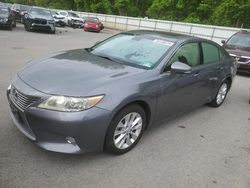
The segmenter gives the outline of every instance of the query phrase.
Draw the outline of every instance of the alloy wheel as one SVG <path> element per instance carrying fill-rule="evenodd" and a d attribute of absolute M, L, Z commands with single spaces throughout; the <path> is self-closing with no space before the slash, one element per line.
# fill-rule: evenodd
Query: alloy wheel
<path fill-rule="evenodd" d="M 138 138 L 142 130 L 142 126 L 143 122 L 142 118 L 140 114 L 135 112 L 131 112 L 124 116 L 119 122 L 114 132 L 113 138 L 114 144 L 118 149 L 125 149 L 131 146 Z"/>
<path fill-rule="evenodd" d="M 220 88 L 217 95 L 216 100 L 216 101 L 218 105 L 222 103 L 224 100 L 226 96 L 228 87 L 227 88 L 227 83 L 223 83 Z"/>

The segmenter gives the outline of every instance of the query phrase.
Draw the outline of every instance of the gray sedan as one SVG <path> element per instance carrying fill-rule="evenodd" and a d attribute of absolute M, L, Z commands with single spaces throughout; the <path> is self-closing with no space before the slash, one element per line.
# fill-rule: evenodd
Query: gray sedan
<path fill-rule="evenodd" d="M 17 128 L 28 138 L 42 148 L 51 151 L 67 153 L 76 153 L 105 150 L 116 154 L 122 154 L 129 151 L 137 144 L 145 130 L 171 117 L 202 105 L 207 104 L 213 107 L 218 107 L 223 103 L 230 88 L 236 72 L 236 65 L 234 61 L 224 49 L 214 42 L 203 39 L 179 34 L 163 32 L 138 30 L 134 31 L 123 32 L 98 43 L 90 48 L 59 52 L 28 63 L 13 79 L 7 91 L 7 95 L 10 107 L 10 114 Z"/>

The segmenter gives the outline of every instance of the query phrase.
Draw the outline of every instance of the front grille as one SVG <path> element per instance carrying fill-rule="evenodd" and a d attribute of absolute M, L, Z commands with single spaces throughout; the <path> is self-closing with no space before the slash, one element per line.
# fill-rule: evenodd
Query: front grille
<path fill-rule="evenodd" d="M 250 61 L 250 57 L 248 57 L 240 56 L 238 61 L 242 62 L 246 62 Z"/>
<path fill-rule="evenodd" d="M 230 54 L 231 58 L 232 57 L 237 61 L 243 62 L 247 62 L 250 61 L 250 57 L 244 56 L 237 56 L 233 54 Z"/>
<path fill-rule="evenodd" d="M 15 87 L 11 88 L 10 94 L 10 98 L 13 103 L 20 109 L 24 111 L 25 109 L 35 102 L 39 100 L 39 97 L 29 96 L 22 93 L 15 88 L 13 88 Z"/>
<path fill-rule="evenodd" d="M 47 20 L 37 19 L 35 19 L 34 22 L 36 24 L 46 25 L 47 24 Z"/>

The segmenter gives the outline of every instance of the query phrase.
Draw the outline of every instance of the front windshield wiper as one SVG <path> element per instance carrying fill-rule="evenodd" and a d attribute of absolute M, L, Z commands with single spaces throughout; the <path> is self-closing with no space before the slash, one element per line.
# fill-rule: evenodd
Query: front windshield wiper
<path fill-rule="evenodd" d="M 102 55 L 101 55 L 93 54 L 95 55 L 102 58 L 115 62 L 117 62 L 112 58 L 108 56 Z"/>
<path fill-rule="evenodd" d="M 84 48 L 87 52 L 91 52 L 93 49 L 94 48 Z"/>

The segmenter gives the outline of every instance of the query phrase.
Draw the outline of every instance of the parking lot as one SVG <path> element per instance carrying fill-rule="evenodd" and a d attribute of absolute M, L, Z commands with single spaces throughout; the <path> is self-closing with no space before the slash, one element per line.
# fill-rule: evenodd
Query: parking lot
<path fill-rule="evenodd" d="M 0 30 L 0 157 L 0 187 L 110 187 L 137 187 L 204 188 L 216 187 L 235 188 L 250 188 L 250 106 L 249 102 L 250 96 L 250 76 L 237 75 L 225 102 L 220 108 L 214 108 L 203 106 L 190 112 L 177 117 L 147 131 L 145 133 L 139 144 L 130 152 L 124 155 L 116 156 L 105 153 L 92 153 L 76 155 L 61 154 L 45 151 L 33 144 L 20 133 L 12 121 L 8 111 L 8 105 L 6 95 L 6 89 L 10 82 L 11 77 L 27 62 L 33 58 L 37 58 L 49 53 L 70 49 L 87 47 L 120 31 L 105 29 L 99 33 L 85 32 L 81 29 L 59 28 L 55 35 L 51 34 L 34 32 L 26 32 L 20 23 L 12 31 Z"/>

